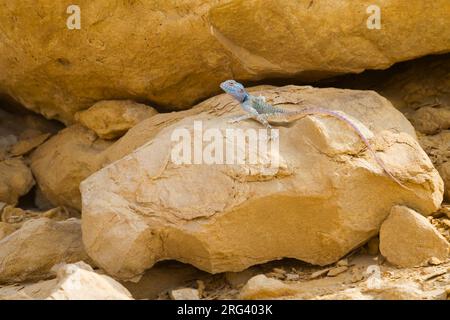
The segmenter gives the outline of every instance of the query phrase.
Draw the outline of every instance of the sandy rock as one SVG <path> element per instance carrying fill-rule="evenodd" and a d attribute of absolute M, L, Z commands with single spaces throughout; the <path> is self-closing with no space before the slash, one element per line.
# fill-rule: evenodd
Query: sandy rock
<path fill-rule="evenodd" d="M 5 202 L 11 204 L 16 204 L 20 196 L 25 195 L 33 186 L 35 182 L 34 181 L 31 171 L 21 158 L 13 158 L 0 161 L 0 201 Z"/>
<path fill-rule="evenodd" d="M 323 276 L 329 272 L 332 268 L 328 268 L 320 270 L 314 272 L 310 275 L 310 279 L 315 279 L 320 277 Z"/>
<path fill-rule="evenodd" d="M 397 62 L 429 54 L 449 52 L 447 11 L 449 4 L 447 0 L 437 0 L 430 3 L 417 0 L 388 0 L 382 7 L 382 29 L 373 31 L 366 26 L 369 16 L 365 11 L 372 2 L 345 1 L 345 5 L 333 0 L 322 2 L 293 1 L 286 5 L 280 5 L 279 1 L 250 0 L 246 1 L 185 1 L 176 5 L 166 1 L 119 2 L 113 6 L 108 0 L 78 2 L 82 15 L 80 30 L 67 30 L 66 25 L 68 3 L 47 0 L 38 0 L 39 16 L 45 16 L 45 24 L 36 17 L 36 10 L 30 10 L 28 4 L 18 1 L 0 8 L 1 43 L 8 44 L 0 47 L 0 91 L 8 94 L 27 107 L 49 117 L 72 123 L 75 112 L 85 109 L 97 101 L 120 98 L 152 101 L 159 105 L 173 109 L 184 108 L 203 98 L 218 92 L 218 84 L 225 79 L 233 77 L 247 81 L 265 78 L 296 78 L 304 80 L 311 80 L 343 73 L 358 73 L 366 69 L 384 69 Z M 327 28 L 321 28 L 324 24 L 338 27 L 332 32 Z M 11 21 L 22 26 L 16 29 Z M 78 50 L 72 50 L 75 42 Z M 270 26 L 263 22 L 271 20 Z"/>
<path fill-rule="evenodd" d="M 108 147 L 111 143 L 98 138 L 94 132 L 79 125 L 75 125 L 61 131 L 33 152 L 31 159 L 31 168 L 41 191 L 48 200 L 55 206 L 63 205 L 71 208 L 79 209 L 81 201 L 78 188 L 80 181 L 100 168 L 103 161 L 101 152 Z"/>
<path fill-rule="evenodd" d="M 1 221 L 11 224 L 17 224 L 25 221 L 30 219 L 38 217 L 38 214 L 32 214 L 34 213 L 28 211 L 21 208 L 16 207 L 8 205 L 2 210 L 1 217 Z"/>
<path fill-rule="evenodd" d="M 75 114 L 75 120 L 79 122 L 84 126 L 94 131 L 101 139 L 115 139 L 122 136 L 131 128 L 140 122 L 158 113 L 155 109 L 146 105 L 137 103 L 131 100 L 108 100 L 98 102 L 88 109 Z"/>
<path fill-rule="evenodd" d="M 13 146 L 10 152 L 12 156 L 19 156 L 24 155 L 31 151 L 40 145 L 47 140 L 50 135 L 49 133 L 45 133 L 34 137 L 23 140 L 20 141 Z"/>
<path fill-rule="evenodd" d="M 72 218 L 65 221 L 58 222 L 45 218 L 28 220 L 21 228 L 0 241 L 0 260 L 2 263 L 0 266 L 0 283 L 5 283 L 18 282 L 31 279 L 41 279 L 49 276 L 51 268 L 56 264 L 65 262 L 69 263 L 87 259 L 81 239 L 80 221 Z"/>
<path fill-rule="evenodd" d="M 170 293 L 170 297 L 174 300 L 198 300 L 200 299 L 200 295 L 198 290 L 197 289 L 189 288 L 182 288 L 180 289 L 172 290 Z"/>
<path fill-rule="evenodd" d="M 17 286 L 8 286 L 0 288 L 0 299 L 5 300 L 27 300 L 31 299 L 48 300 L 128 300 L 133 299 L 131 295 L 122 285 L 106 275 L 102 275 L 94 272 L 90 266 L 82 262 L 57 266 L 57 278 L 32 284 L 28 284 Z"/>
<path fill-rule="evenodd" d="M 192 133 L 193 122 L 202 120 L 203 129 L 214 128 L 223 132 L 230 127 L 228 119 L 236 110 L 228 97 L 218 96 L 202 103 L 209 106 L 211 111 L 188 117 L 161 130 L 148 143 L 122 159 L 93 174 L 81 184 L 83 211 L 83 241 L 90 256 L 110 274 L 123 279 L 135 277 L 159 260 L 172 259 L 188 263 L 208 272 L 240 271 L 256 264 L 284 257 L 296 258 L 313 264 L 326 265 L 337 261 L 350 251 L 374 236 L 394 204 L 407 203 L 427 215 L 436 211 L 442 200 L 442 181 L 426 155 L 415 140 L 407 133 L 395 133 L 385 129 L 397 127 L 401 132 L 412 129 L 406 119 L 385 100 L 371 92 L 288 86 L 261 91 L 271 102 L 287 108 L 299 108 L 295 104 L 302 100 L 337 109 L 360 121 L 361 130 L 374 134 L 372 141 L 379 155 L 393 174 L 403 181 L 411 190 L 403 189 L 384 174 L 371 156 L 362 152 L 363 144 L 350 128 L 336 119 L 328 117 L 306 117 L 286 127 L 280 126 L 280 166 L 274 169 L 260 164 L 228 165 L 179 165 L 171 160 L 173 130 L 183 128 Z M 244 121 L 234 128 L 261 129 L 260 125 L 254 121 Z"/>
<path fill-rule="evenodd" d="M 15 231 L 16 229 L 14 226 L 8 223 L 2 222 L 0 222 L 0 240 L 4 238 Z"/>
<path fill-rule="evenodd" d="M 68 219 L 71 215 L 67 209 L 63 207 L 58 207 L 50 209 L 46 211 L 41 211 L 25 210 L 21 208 L 10 206 L 6 206 L 3 210 L 1 214 L 1 221 L 14 225 L 14 227 L 18 228 L 22 226 L 25 222 L 31 219 L 40 218 L 47 218 L 51 219 L 55 221 L 62 221 Z"/>
<path fill-rule="evenodd" d="M 450 55 L 444 54 L 442 55 L 434 55 L 408 61 L 393 67 L 381 73 L 367 73 L 352 77 L 342 81 L 337 81 L 333 86 L 356 89 L 365 89 L 370 88 L 385 97 L 412 122 L 417 125 L 416 129 L 420 132 L 425 133 L 435 133 L 442 129 L 445 129 L 448 119 L 444 118 L 439 118 L 439 115 L 445 116 L 450 105 L 450 76 L 448 72 L 450 65 Z"/>
<path fill-rule="evenodd" d="M 450 129 L 450 105 L 446 106 L 442 106 L 438 105 L 433 107 L 427 106 L 419 109 L 409 116 L 414 127 L 419 131 L 425 134 L 432 135 L 438 133 L 443 130 Z"/>
<path fill-rule="evenodd" d="M 334 277 L 348 270 L 348 266 L 338 266 L 328 271 L 327 276 Z"/>
<path fill-rule="evenodd" d="M 301 293 L 302 291 L 295 287 L 291 285 L 286 284 L 279 280 L 266 277 L 265 275 L 258 275 L 251 278 L 243 288 L 241 289 L 239 297 L 240 299 L 249 300 L 271 299 L 275 298 L 295 295 Z"/>
<path fill-rule="evenodd" d="M 448 257 L 450 246 L 443 236 L 430 224 L 426 218 L 413 210 L 403 206 L 394 206 L 389 216 L 382 224 L 380 232 L 380 252 L 386 257 L 389 262 L 401 267 L 409 267 L 423 265 L 427 264 L 430 258 L 435 257 L 439 259 L 444 260 Z"/>
<path fill-rule="evenodd" d="M 116 281 L 108 276 L 95 273 L 93 269 L 90 266 L 83 262 L 79 262 L 74 264 L 69 264 L 59 267 L 57 274 L 58 283 L 51 293 L 46 299 L 49 300 L 131 300 L 133 299 L 129 291 Z"/>
<path fill-rule="evenodd" d="M 446 295 L 445 290 L 441 289 L 427 291 L 422 289 L 418 284 L 411 282 L 406 282 L 404 283 L 394 284 L 384 283 L 378 288 L 372 288 L 364 291 L 365 294 L 371 295 L 373 300 L 446 300 Z"/>
<path fill-rule="evenodd" d="M 450 130 L 445 130 L 433 136 L 429 136 L 419 135 L 419 141 L 421 145 L 430 158 L 443 179 L 445 188 L 445 196 L 447 200 L 450 200 L 450 134 Z"/>
<path fill-rule="evenodd" d="M 102 140 L 92 131 L 78 124 L 68 127 L 47 141 L 34 152 L 31 159 L 31 168 L 39 186 L 38 191 L 41 197 L 48 200 L 54 206 L 62 205 L 76 209 L 81 211 L 81 200 L 79 185 L 83 180 L 106 164 L 116 161 L 129 153 L 144 144 L 166 126 L 189 115 L 198 113 L 204 110 L 206 106 L 200 106 L 190 110 L 173 113 L 158 114 L 141 122 L 128 131 L 122 138 L 115 142 Z M 50 166 L 54 170 L 47 170 Z"/>

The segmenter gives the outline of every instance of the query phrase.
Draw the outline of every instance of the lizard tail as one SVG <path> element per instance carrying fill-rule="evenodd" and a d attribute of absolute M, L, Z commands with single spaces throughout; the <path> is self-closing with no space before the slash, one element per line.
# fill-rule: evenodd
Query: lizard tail
<path fill-rule="evenodd" d="M 328 115 L 339 119 L 343 121 L 351 127 L 358 135 L 364 143 L 369 151 L 372 155 L 378 164 L 390 178 L 403 188 L 408 190 L 413 191 L 412 189 L 406 186 L 400 181 L 388 170 L 383 162 L 376 154 L 371 144 L 364 135 L 354 123 L 349 119 L 343 115 L 337 112 L 328 109 L 317 107 L 310 108 L 306 108 L 301 110 L 295 111 L 289 111 L 289 113 L 298 114 L 310 115 L 319 114 Z"/>

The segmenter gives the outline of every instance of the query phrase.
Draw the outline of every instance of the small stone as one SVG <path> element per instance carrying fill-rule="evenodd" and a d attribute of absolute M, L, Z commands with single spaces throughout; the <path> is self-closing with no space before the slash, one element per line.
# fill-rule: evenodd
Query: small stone
<path fill-rule="evenodd" d="M 271 272 L 264 274 L 268 277 L 273 278 L 281 280 L 284 280 L 286 276 L 284 275 L 286 274 L 282 274 L 274 272 Z"/>
<path fill-rule="evenodd" d="M 441 220 L 441 222 L 448 228 L 450 228 L 450 220 L 446 219 Z"/>
<path fill-rule="evenodd" d="M 296 281 L 300 279 L 300 276 L 297 274 L 289 273 L 288 275 L 287 273 L 285 280 L 288 281 Z"/>
<path fill-rule="evenodd" d="M 189 288 L 183 288 L 179 289 L 173 290 L 170 293 L 170 297 L 174 300 L 200 300 L 200 295 L 198 290 L 197 289 Z"/>
<path fill-rule="evenodd" d="M 20 141 L 13 146 L 10 152 L 12 156 L 19 156 L 24 155 L 28 153 L 43 143 L 50 137 L 50 133 L 47 133 L 23 140 Z"/>
<path fill-rule="evenodd" d="M 413 267 L 427 264 L 430 259 L 434 257 L 440 260 L 445 260 L 448 256 L 450 247 L 447 241 L 426 218 L 413 210 L 403 206 L 395 206 L 388 217 L 383 223 L 380 230 L 380 250 L 383 255 L 391 263 L 401 267 Z"/>
<path fill-rule="evenodd" d="M 266 277 L 266 276 L 261 274 L 254 277 L 250 279 L 247 283 L 242 289 L 238 298 L 247 300 L 252 299 L 264 299 L 277 298 L 281 297 L 294 295 L 301 292 L 301 290 L 297 288 L 287 284 L 283 283 L 282 281 Z"/>
<path fill-rule="evenodd" d="M 278 268 L 273 268 L 273 272 L 276 273 L 284 275 L 286 274 L 286 271 L 284 269 Z"/>
<path fill-rule="evenodd" d="M 351 281 L 353 283 L 361 281 L 365 278 L 364 277 L 363 273 L 359 272 L 358 273 L 354 273 L 352 276 Z"/>
<path fill-rule="evenodd" d="M 15 224 L 20 223 L 26 220 L 27 218 L 28 212 L 25 210 L 12 206 L 6 206 L 2 212 L 1 219 L 1 221 L 11 224 Z M 35 217 L 37 215 L 31 215 L 31 217 Z"/>
<path fill-rule="evenodd" d="M 338 266 L 347 266 L 349 265 L 348 260 L 349 259 L 343 259 L 339 261 L 335 264 Z"/>
<path fill-rule="evenodd" d="M 206 287 L 204 282 L 202 280 L 198 280 L 196 281 L 197 283 L 197 288 L 199 295 L 199 297 L 202 297 Z"/>
<path fill-rule="evenodd" d="M 348 270 L 348 267 L 346 266 L 341 266 L 332 269 L 328 271 L 327 276 L 333 277 L 338 275 Z"/>
<path fill-rule="evenodd" d="M 428 263 L 431 265 L 439 265 L 443 263 L 444 262 L 439 259 L 435 257 L 433 257 L 429 259 Z"/>
<path fill-rule="evenodd" d="M 314 272 L 310 275 L 310 279 L 314 279 L 320 277 L 324 275 L 329 271 L 330 271 L 331 268 L 327 268 L 325 269 L 324 269 Z"/>
<path fill-rule="evenodd" d="M 84 126 L 94 131 L 101 139 L 115 139 L 120 137 L 126 133 L 131 128 L 140 122 L 158 113 L 154 108 L 153 108 L 144 104 L 137 103 L 131 100 L 104 100 L 96 103 L 87 110 L 76 113 L 74 118 Z"/>

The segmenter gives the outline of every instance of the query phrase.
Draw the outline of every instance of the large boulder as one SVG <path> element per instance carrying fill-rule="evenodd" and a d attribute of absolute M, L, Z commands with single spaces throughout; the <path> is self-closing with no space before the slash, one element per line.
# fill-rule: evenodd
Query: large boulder
<path fill-rule="evenodd" d="M 385 174 L 350 126 L 335 118 L 319 116 L 309 116 L 279 128 L 279 138 L 272 138 L 271 143 L 279 143 L 279 149 L 262 151 L 253 145 L 248 146 L 249 152 L 247 160 L 256 155 L 257 163 L 229 164 L 180 164 L 171 156 L 176 145 L 172 139 L 176 129 L 186 129 L 192 136 L 194 121 L 200 121 L 204 131 L 213 129 L 224 135 L 229 128 L 261 129 L 261 125 L 252 119 L 236 124 L 228 124 L 229 117 L 242 112 L 230 97 L 223 95 L 204 101 L 200 107 L 210 110 L 189 116 L 160 130 L 147 143 L 130 154 L 96 172 L 81 183 L 83 241 L 90 257 L 110 274 L 123 279 L 135 277 L 160 260 L 173 259 L 192 264 L 207 272 L 239 271 L 255 264 L 284 257 L 293 257 L 310 263 L 322 265 L 330 264 L 376 235 L 382 222 L 388 215 L 393 205 L 404 204 L 426 215 L 436 211 L 442 201 L 443 183 L 428 157 L 414 138 L 414 130 L 406 119 L 385 99 L 373 92 L 289 86 L 260 90 L 270 103 L 286 108 L 299 109 L 303 103 L 327 107 L 347 114 L 370 139 L 378 155 L 389 169 L 407 188 L 402 187 Z M 219 135 L 219 140 L 228 148 L 235 148 L 232 142 Z M 279 159 L 279 166 L 270 166 L 262 159 Z"/>
<path fill-rule="evenodd" d="M 12 1 L 0 5 L 0 71 L 0 92 L 7 93 L 27 107 L 49 117 L 71 123 L 76 112 L 88 107 L 97 101 L 121 98 L 153 102 L 165 108 L 176 109 L 190 107 L 194 102 L 218 92 L 218 84 L 225 79 L 233 77 L 245 81 L 296 76 L 303 80 L 313 80 L 337 74 L 361 72 L 366 69 L 384 69 L 396 62 L 430 54 L 450 51 L 449 37 L 448 0 L 423 1 L 419 0 L 387 0 L 380 4 L 381 29 L 368 29 L 373 1 L 285 1 L 275 0 L 221 1 L 207 2 L 198 0 L 173 3 L 165 1 L 129 1 L 121 2 L 80 0 L 76 3 L 80 10 L 80 29 L 69 30 L 66 24 L 71 15 L 67 13 L 70 3 L 47 0 L 34 1 Z"/>

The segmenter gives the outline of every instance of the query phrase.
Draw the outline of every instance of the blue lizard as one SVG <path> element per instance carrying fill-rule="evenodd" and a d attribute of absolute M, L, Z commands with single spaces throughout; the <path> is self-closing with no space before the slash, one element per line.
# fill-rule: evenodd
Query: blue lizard
<path fill-rule="evenodd" d="M 268 129 L 272 128 L 270 124 L 281 120 L 290 121 L 293 116 L 297 116 L 295 120 L 303 116 L 314 115 L 322 115 L 331 116 L 339 119 L 349 125 L 361 139 L 378 164 L 390 178 L 402 187 L 408 190 L 413 191 L 407 187 L 395 177 L 391 174 L 382 161 L 376 154 L 372 146 L 368 140 L 355 124 L 351 120 L 341 113 L 324 108 L 318 107 L 310 107 L 292 111 L 272 106 L 266 102 L 264 97 L 251 95 L 245 89 L 243 85 L 233 80 L 226 80 L 220 84 L 220 88 L 230 95 L 239 102 L 241 107 L 246 113 L 230 120 L 231 124 L 237 122 L 252 118 L 264 125 Z"/>

